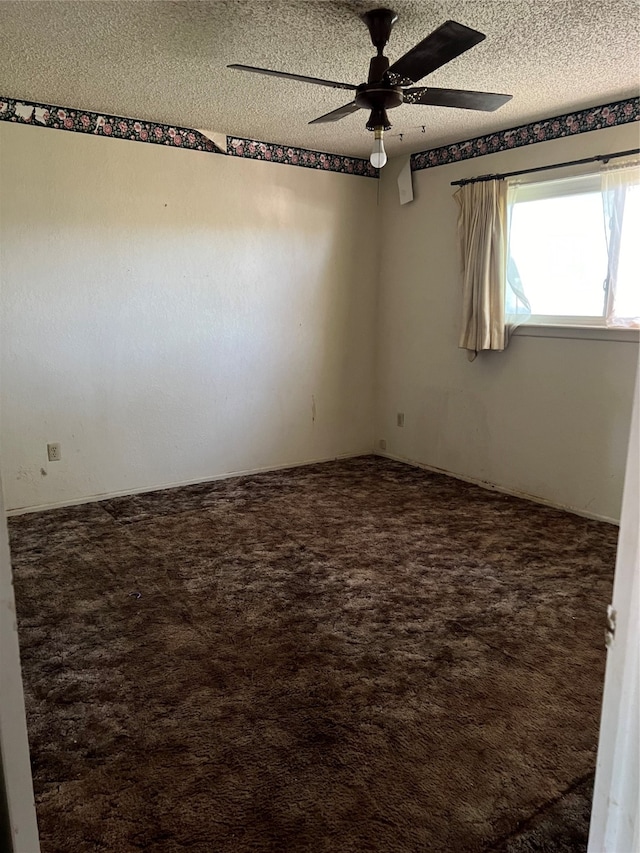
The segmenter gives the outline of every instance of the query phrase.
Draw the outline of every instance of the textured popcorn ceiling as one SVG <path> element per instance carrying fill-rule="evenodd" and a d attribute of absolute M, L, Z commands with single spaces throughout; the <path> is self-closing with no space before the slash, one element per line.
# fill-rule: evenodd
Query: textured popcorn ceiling
<path fill-rule="evenodd" d="M 0 2 L 0 95 L 136 117 L 344 154 L 368 156 L 373 138 L 364 128 L 367 112 L 360 111 L 335 124 L 308 126 L 309 121 L 350 101 L 350 92 L 227 70 L 225 65 L 235 62 L 355 83 L 364 82 L 373 48 L 358 14 L 381 4 L 375 2 L 277 2 L 233 0 L 226 2 Z M 392 61 L 449 18 L 485 32 L 486 40 L 425 79 L 422 84 L 510 93 L 514 100 L 493 114 L 442 108 L 404 105 L 389 114 L 395 127 L 386 135 L 390 154 L 408 153 L 639 93 L 640 28 L 638 3 L 625 0 L 568 0 L 421 2 L 394 0 L 390 3 L 399 16 L 386 52 Z"/>

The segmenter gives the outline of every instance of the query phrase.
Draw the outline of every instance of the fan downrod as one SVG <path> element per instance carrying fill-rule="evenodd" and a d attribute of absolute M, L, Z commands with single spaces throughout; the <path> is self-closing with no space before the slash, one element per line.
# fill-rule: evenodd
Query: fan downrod
<path fill-rule="evenodd" d="M 386 110 L 400 106 L 404 100 L 401 87 L 391 86 L 386 78 L 386 73 L 389 67 L 389 59 L 382 54 L 390 36 L 392 28 L 398 17 L 394 11 L 386 8 L 378 8 L 365 13 L 361 17 L 369 31 L 372 42 L 378 53 L 371 59 L 368 78 L 368 82 L 357 87 L 355 101 L 360 108 L 370 110 L 370 116 L 366 126 L 369 131 L 378 128 L 388 130 L 391 126 Z"/>

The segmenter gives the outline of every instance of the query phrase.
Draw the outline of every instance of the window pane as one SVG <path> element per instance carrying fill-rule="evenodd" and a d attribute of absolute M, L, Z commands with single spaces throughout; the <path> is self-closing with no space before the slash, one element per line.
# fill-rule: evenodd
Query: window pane
<path fill-rule="evenodd" d="M 524 290 L 531 304 L 531 313 L 535 315 L 578 316 L 604 316 L 604 293 L 603 286 L 607 272 L 607 254 L 601 196 L 597 193 L 584 193 L 579 195 L 517 203 L 513 206 L 510 235 L 510 253 L 517 266 Z"/>
<path fill-rule="evenodd" d="M 629 318 L 640 317 L 640 294 L 638 236 L 640 232 L 640 188 L 637 184 L 627 187 L 623 217 L 616 291 L 615 302 L 615 313 L 616 317 Z"/>

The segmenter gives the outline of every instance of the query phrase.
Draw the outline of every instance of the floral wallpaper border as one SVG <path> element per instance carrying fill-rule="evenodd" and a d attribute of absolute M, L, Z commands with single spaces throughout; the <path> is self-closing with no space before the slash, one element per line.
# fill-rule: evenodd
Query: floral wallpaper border
<path fill-rule="evenodd" d="M 184 127 L 17 99 L 0 97 L 0 120 L 140 142 L 170 146 L 322 170 L 375 178 L 379 177 L 379 171 L 370 164 L 369 160 L 232 136 L 227 136 L 226 152 L 199 131 Z M 636 97 L 574 112 L 413 154 L 410 158 L 412 172 L 528 145 L 640 120 L 640 98 Z"/>
<path fill-rule="evenodd" d="M 0 120 L 69 131 L 154 144 L 161 144 L 174 147 L 223 154 L 224 152 L 213 142 L 197 130 L 177 126 L 65 107 L 43 104 L 20 99 L 0 98 Z"/>
<path fill-rule="evenodd" d="M 570 113 L 502 131 L 481 136 L 465 141 L 431 149 L 411 155 L 411 171 L 417 171 L 528 145 L 632 122 L 640 120 L 640 97 L 632 98 Z"/>
<path fill-rule="evenodd" d="M 244 157 L 336 172 L 377 178 L 379 173 L 367 160 L 227 136 L 227 151 L 223 150 L 201 132 L 190 128 L 78 109 L 34 102 L 28 100 L 0 97 L 0 120 L 73 132 L 77 132 L 127 140 Z"/>
<path fill-rule="evenodd" d="M 238 137 L 227 137 L 227 154 L 250 159 L 261 160 L 303 167 L 376 178 L 379 178 L 379 170 L 374 168 L 368 160 L 341 155 L 328 153 Z"/>

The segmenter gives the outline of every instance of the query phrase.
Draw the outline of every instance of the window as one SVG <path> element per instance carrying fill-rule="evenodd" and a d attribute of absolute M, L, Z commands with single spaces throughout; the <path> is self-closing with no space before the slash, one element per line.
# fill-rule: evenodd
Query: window
<path fill-rule="evenodd" d="M 627 166 L 622 168 L 611 167 L 610 178 L 601 173 L 511 186 L 509 192 L 509 253 L 507 275 L 508 282 L 506 311 L 514 321 L 540 324 L 638 327 L 640 323 L 640 286 L 637 273 L 636 235 L 640 233 L 640 194 L 636 169 Z"/>

